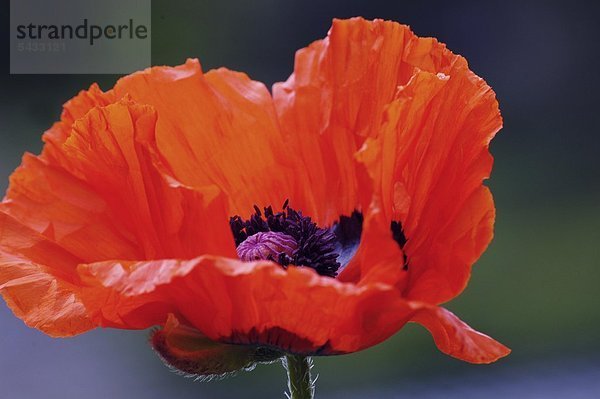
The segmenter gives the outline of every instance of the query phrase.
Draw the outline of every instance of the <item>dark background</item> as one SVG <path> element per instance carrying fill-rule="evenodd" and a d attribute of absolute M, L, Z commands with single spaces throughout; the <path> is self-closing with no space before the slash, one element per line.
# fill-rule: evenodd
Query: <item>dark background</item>
<path fill-rule="evenodd" d="M 319 397 L 478 398 L 591 398 L 600 397 L 600 199 L 599 172 L 600 116 L 598 96 L 600 68 L 599 13 L 593 2 L 372 1 L 153 1 L 152 15 L 153 65 L 183 63 L 187 57 L 199 57 L 205 69 L 223 66 L 248 73 L 252 78 L 268 84 L 286 79 L 292 70 L 294 51 L 325 35 L 333 17 L 379 17 L 409 24 L 419 36 L 434 36 L 468 59 L 472 69 L 496 90 L 506 126 L 491 144 L 496 161 L 490 182 L 497 204 L 496 238 L 476 266 L 468 290 L 447 306 L 472 326 L 490 334 L 513 349 L 512 355 L 491 366 L 474 366 L 451 359 L 437 351 L 426 330 L 410 325 L 385 343 L 353 355 L 316 359 Z M 147 332 L 99 330 L 69 340 L 55 340 L 27 327 L 0 304 L 0 398 L 176 398 L 283 397 L 285 377 L 280 365 L 260 366 L 255 370 L 221 382 L 195 383 L 167 371 L 146 344 Z M 40 134 L 60 117 L 61 104 L 95 81 L 108 90 L 119 76 L 105 75 L 8 75 L 8 1 L 3 0 L 2 41 L 4 58 L 0 80 L 0 189 L 5 191 L 8 176 L 19 163 L 23 151 L 40 152 Z"/>

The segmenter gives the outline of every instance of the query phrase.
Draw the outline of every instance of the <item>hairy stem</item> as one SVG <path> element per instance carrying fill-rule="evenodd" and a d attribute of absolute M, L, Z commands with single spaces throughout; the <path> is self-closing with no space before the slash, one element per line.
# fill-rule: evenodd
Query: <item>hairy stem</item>
<path fill-rule="evenodd" d="M 310 370 L 312 366 L 312 360 L 308 357 L 291 355 L 287 355 L 284 360 L 284 366 L 287 371 L 288 379 L 289 399 L 314 399 L 314 388 Z"/>

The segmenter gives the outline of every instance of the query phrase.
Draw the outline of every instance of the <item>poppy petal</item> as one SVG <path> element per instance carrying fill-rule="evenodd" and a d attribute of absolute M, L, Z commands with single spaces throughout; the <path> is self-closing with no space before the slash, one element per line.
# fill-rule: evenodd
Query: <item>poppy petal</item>
<path fill-rule="evenodd" d="M 174 68 L 166 67 L 157 67 L 133 74 L 120 80 L 112 91 L 119 97 L 130 95 L 136 102 L 151 105 L 159 114 L 155 136 L 157 151 L 176 179 L 184 184 L 194 187 L 216 185 L 229 199 L 230 213 L 246 216 L 252 213 L 254 204 L 266 205 L 283 203 L 284 199 L 303 194 L 301 188 L 292 181 L 294 169 L 290 159 L 294 156 L 286 148 L 280 133 L 271 97 L 265 86 L 261 83 L 250 80 L 245 74 L 230 71 L 224 68 L 203 73 L 198 60 L 188 60 L 185 64 Z"/>
<path fill-rule="evenodd" d="M 480 364 L 485 363 L 490 363 L 508 355 L 511 351 L 505 346 L 486 335 L 474 330 L 449 311 L 443 308 L 434 306 L 425 306 L 416 312 L 411 321 L 417 322 L 425 327 L 432 335 L 436 345 L 440 351 L 451 356 L 468 362 Z"/>
<path fill-rule="evenodd" d="M 230 254 L 235 252 L 227 220 L 227 211 L 222 195 L 214 186 L 200 187 L 195 190 L 175 190 L 172 182 L 168 182 L 162 174 L 157 171 L 145 142 L 153 135 L 157 115 L 151 107 L 121 101 L 103 108 L 94 108 L 85 117 L 74 124 L 72 134 L 64 144 L 65 152 L 71 160 L 71 171 L 85 181 L 107 201 L 116 219 L 122 222 L 126 231 L 131 232 L 144 255 L 136 259 L 149 259 L 171 256 L 189 257 L 203 253 Z"/>
<path fill-rule="evenodd" d="M 192 257 L 205 253 L 233 255 L 235 251 L 227 220 L 228 214 L 223 196 L 215 186 L 201 187 L 191 190 L 177 182 L 170 180 L 158 170 L 147 141 L 152 137 L 156 121 L 156 114 L 152 108 L 124 100 L 102 108 L 94 108 L 74 123 L 71 134 L 56 154 L 59 166 L 49 164 L 40 157 L 26 156 L 22 166 L 13 174 L 4 207 L 9 213 L 49 238 L 58 242 L 67 249 L 87 262 L 117 258 L 128 259 L 146 259 L 167 256 Z"/>
<path fill-rule="evenodd" d="M 185 375 L 206 381 L 206 380 L 219 379 L 241 370 L 252 370 L 259 363 L 268 363 L 278 359 L 284 354 L 273 350 L 248 346 L 223 344 L 213 341 L 202 335 L 199 331 L 181 324 L 176 317 L 171 314 L 163 328 L 155 330 L 152 334 L 150 342 L 153 348 L 165 363 L 169 367 Z"/>
<path fill-rule="evenodd" d="M 204 256 L 189 261 L 169 260 L 142 262 L 104 262 L 79 266 L 79 272 L 90 288 L 84 291 L 83 298 L 93 320 L 100 325 L 124 328 L 145 328 L 163 321 L 169 313 L 174 313 L 212 340 L 234 344 L 263 345 L 298 354 L 322 354 L 349 353 L 372 346 L 388 338 L 406 323 L 414 311 L 413 306 L 400 297 L 398 291 L 387 285 L 377 284 L 358 286 L 320 276 L 308 268 L 290 267 L 286 270 L 269 261 L 247 262 L 219 257 Z"/>
<path fill-rule="evenodd" d="M 25 154 L 21 165 L 12 173 L 6 199 L 1 206 L 2 210 L 50 240 L 55 242 L 78 258 L 87 262 L 96 261 L 107 257 L 128 258 L 133 259 L 143 255 L 132 239 L 110 216 L 110 210 L 105 200 L 88 185 L 59 166 L 54 166 L 42 157 Z"/>
<path fill-rule="evenodd" d="M 296 53 L 294 71 L 287 81 L 273 85 L 273 96 L 285 138 L 300 156 L 303 166 L 301 173 L 306 174 L 308 181 L 312 183 L 312 201 L 302 206 L 322 224 L 330 224 L 340 215 L 350 215 L 354 209 L 362 210 L 367 209 L 371 199 L 368 180 L 361 165 L 357 165 L 353 157 L 367 138 L 377 136 L 383 120 L 385 107 L 395 99 L 398 87 L 406 84 L 417 71 L 445 72 L 457 57 L 433 39 L 420 39 L 411 32 L 408 26 L 389 21 L 377 20 L 369 21 L 359 17 L 346 20 L 335 19 L 326 39 L 315 42 Z"/>
<path fill-rule="evenodd" d="M 82 90 L 73 98 L 64 104 L 62 114 L 59 122 L 57 122 L 43 134 L 42 139 L 45 144 L 41 157 L 56 162 L 58 158 L 61 158 L 61 147 L 70 134 L 72 125 L 76 120 L 82 118 L 90 109 L 100 106 L 106 106 L 115 101 L 114 96 L 110 93 L 102 92 L 98 85 L 93 83 L 88 90 Z"/>
<path fill-rule="evenodd" d="M 404 86 L 399 89 L 398 98 L 386 108 L 386 119 L 378 137 L 368 139 L 358 157 L 365 164 L 374 183 L 374 191 L 381 194 L 384 211 L 388 220 L 400 221 L 407 241 L 404 249 L 408 258 L 409 278 L 406 294 L 408 298 L 438 304 L 453 298 L 463 290 L 469 278 L 471 266 L 479 257 L 492 238 L 495 211 L 491 194 L 481 183 L 491 172 L 492 158 L 488 150 L 489 142 L 502 125 L 497 103 L 493 91 L 479 78 L 469 70 L 464 60 L 455 62 L 448 75 L 420 71 Z"/>
<path fill-rule="evenodd" d="M 0 212 L 0 292 L 15 315 L 24 321 L 28 326 L 39 329 L 51 336 L 58 337 L 72 336 L 89 330 L 96 327 L 87 316 L 87 312 L 79 297 L 79 280 L 73 271 L 79 262 L 77 258 L 4 213 Z"/>

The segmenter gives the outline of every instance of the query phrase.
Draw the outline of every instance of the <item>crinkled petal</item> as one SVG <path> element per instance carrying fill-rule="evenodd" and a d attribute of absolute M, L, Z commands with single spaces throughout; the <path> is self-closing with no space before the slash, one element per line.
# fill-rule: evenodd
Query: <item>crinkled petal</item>
<path fill-rule="evenodd" d="M 286 140 L 293 144 L 303 162 L 302 173 L 312 182 L 328 182 L 312 186 L 312 199 L 305 202 L 303 209 L 313 211 L 319 221 L 331 222 L 340 214 L 349 215 L 356 207 L 365 212 L 375 199 L 388 221 L 400 221 L 408 241 L 403 251 L 409 259 L 409 277 L 406 294 L 411 298 L 438 303 L 451 299 L 463 290 L 470 274 L 470 267 L 491 240 L 494 212 L 491 197 L 481 183 L 489 174 L 492 161 L 487 149 L 490 140 L 502 124 L 492 90 L 468 69 L 466 61 L 433 38 L 418 38 L 405 26 L 390 21 L 355 19 L 335 20 L 327 38 L 297 52 L 294 72 L 286 82 L 274 85 L 274 100 Z M 356 267 L 347 267 L 346 278 L 359 276 Z M 396 262 L 398 269 L 404 267 L 404 256 L 399 256 Z M 397 279 L 399 271 L 390 278 Z"/>
<path fill-rule="evenodd" d="M 190 258 L 205 253 L 235 254 L 227 219 L 227 205 L 221 192 L 214 186 L 201 187 L 191 190 L 162 173 L 157 166 L 157 158 L 148 142 L 154 134 L 157 113 L 151 108 L 123 100 L 109 106 L 92 109 L 74 123 L 70 134 L 52 159 L 27 155 L 22 164 L 11 177 L 11 183 L 3 207 L 10 214 L 87 262 L 118 258 L 123 259 L 147 259 L 171 256 Z"/>
<path fill-rule="evenodd" d="M 500 128 L 502 123 L 493 91 L 479 78 L 469 71 L 464 61 L 455 63 L 448 75 L 419 72 L 399 91 L 397 99 L 387 107 L 385 121 L 378 137 L 367 140 L 358 158 L 365 163 L 374 184 L 374 191 L 381 194 L 382 206 L 388 221 L 396 220 L 401 222 L 407 241 L 404 250 L 408 258 L 409 278 L 406 290 L 407 298 L 438 304 L 451 299 L 460 293 L 467 284 L 472 264 L 477 260 L 492 238 L 495 211 L 492 198 L 488 189 L 481 184 L 489 175 L 493 160 L 488 150 L 490 140 Z M 397 265 L 403 265 L 400 258 Z"/>
<path fill-rule="evenodd" d="M 16 316 L 22 319 L 28 326 L 39 329 L 49 335 L 58 337 L 71 336 L 87 331 L 95 327 L 89 318 L 86 310 L 79 298 L 79 279 L 73 271 L 79 262 L 77 258 L 4 213 L 0 212 L 0 293 Z"/>
<path fill-rule="evenodd" d="M 27 154 L 23 158 L 22 164 L 14 171 L 10 178 L 10 184 L 5 201 L 0 206 L 3 210 L 48 239 L 55 242 L 74 255 L 87 262 L 108 258 L 134 259 L 144 255 L 133 239 L 125 230 L 119 220 L 111 216 L 111 212 L 107 202 L 85 182 L 74 176 L 63 168 L 53 165 L 43 158 Z"/>
<path fill-rule="evenodd" d="M 88 183 L 107 201 L 115 218 L 123 223 L 125 230 L 131 232 L 144 254 L 136 259 L 150 259 L 168 256 L 189 257 L 204 253 L 232 254 L 234 250 L 227 220 L 226 204 L 218 189 L 212 186 L 190 191 L 175 187 L 155 167 L 145 141 L 153 134 L 157 116 L 152 108 L 122 101 L 103 108 L 96 108 L 74 124 L 73 132 L 64 145 L 66 154 L 73 160 L 71 171 Z"/>
<path fill-rule="evenodd" d="M 385 107 L 394 100 L 399 86 L 406 84 L 418 69 L 445 72 L 456 57 L 433 39 L 420 39 L 413 34 L 408 27 L 394 22 L 380 20 L 368 21 L 362 18 L 354 18 L 346 20 L 334 20 L 327 38 L 315 42 L 296 53 L 294 72 L 286 82 L 274 84 L 273 95 L 285 139 L 301 158 L 304 167 L 298 172 L 304 174 L 311 185 L 311 197 L 300 207 L 315 217 L 322 224 L 329 224 L 342 214 L 349 215 L 355 209 L 364 210 L 368 208 L 371 198 L 370 183 L 361 165 L 355 162 L 354 155 L 361 147 L 366 138 L 378 135 L 383 119 Z"/>
<path fill-rule="evenodd" d="M 60 121 L 55 123 L 52 127 L 45 132 L 42 138 L 45 144 L 41 157 L 55 163 L 60 163 L 61 155 L 62 152 L 61 147 L 71 133 L 71 127 L 76 120 L 84 117 L 89 110 L 95 107 L 106 106 L 116 101 L 111 92 L 106 93 L 101 90 L 98 85 L 93 83 L 88 90 L 82 90 L 73 98 L 64 104 L 61 116 Z"/>
<path fill-rule="evenodd" d="M 422 325 L 431 333 L 436 344 L 440 351 L 451 356 L 468 362 L 480 364 L 483 363 L 490 363 L 508 355 L 511 351 L 505 346 L 486 335 L 474 330 L 449 311 L 443 308 L 434 306 L 424 306 L 416 312 L 411 321 L 417 322 Z"/>
<path fill-rule="evenodd" d="M 372 346 L 386 339 L 402 327 L 414 312 L 413 307 L 399 295 L 398 291 L 387 285 L 375 284 L 360 286 L 342 283 L 334 279 L 320 276 L 308 268 L 294 267 L 285 270 L 278 265 L 268 261 L 246 262 L 226 258 L 205 256 L 188 261 L 168 260 L 144 262 L 104 262 L 79 266 L 80 275 L 90 287 L 83 297 L 94 321 L 99 324 L 123 328 L 144 328 L 159 323 L 170 313 L 174 313 L 212 340 L 225 343 L 261 345 L 301 354 L 331 354 L 352 352 Z"/>
<path fill-rule="evenodd" d="M 17 315 L 33 326 L 53 335 L 72 335 L 82 331 L 84 323 L 71 318 L 71 313 L 79 312 L 78 316 L 86 321 L 85 329 L 92 326 L 79 299 L 80 280 L 74 269 L 78 263 L 94 262 L 118 257 L 122 259 L 146 259 L 164 256 L 192 257 L 207 253 L 233 255 L 235 250 L 227 219 L 226 203 L 221 192 L 213 186 L 190 189 L 164 175 L 156 166 L 156 157 L 145 143 L 153 133 L 156 117 L 153 109 L 124 100 L 106 107 L 92 109 L 74 123 L 71 133 L 50 157 L 26 155 L 22 164 L 11 177 L 11 184 L 0 209 L 8 215 L 0 220 L 0 229 L 11 232 L 18 221 L 23 239 L 7 233 L 2 238 L 3 263 L 1 272 L 4 296 Z M 42 240 L 47 245 L 71 257 L 71 262 L 39 261 L 35 252 L 19 252 L 12 240 Z"/>
<path fill-rule="evenodd" d="M 303 195 L 308 186 L 293 185 L 294 165 L 292 161 L 294 149 L 284 145 L 270 94 L 263 84 L 251 80 L 244 74 L 222 69 L 215 70 L 203 74 L 198 60 L 188 60 L 185 64 L 174 68 L 157 67 L 133 74 L 120 80 L 112 91 L 118 96 L 130 95 L 136 102 L 151 105 L 159 114 L 155 136 L 157 151 L 176 180 L 195 188 L 215 184 L 229 199 L 230 214 L 249 215 L 254 204 L 279 206 L 288 198 L 293 201 L 296 196 Z"/>

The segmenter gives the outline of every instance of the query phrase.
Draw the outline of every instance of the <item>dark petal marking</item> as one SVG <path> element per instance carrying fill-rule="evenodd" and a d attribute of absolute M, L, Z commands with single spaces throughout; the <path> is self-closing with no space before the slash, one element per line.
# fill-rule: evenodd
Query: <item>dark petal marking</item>
<path fill-rule="evenodd" d="M 397 221 L 392 221 L 390 227 L 392 232 L 393 238 L 398 244 L 403 253 L 404 258 L 403 263 L 403 269 L 407 271 L 409 266 L 408 264 L 408 260 L 405 252 L 404 247 L 407 241 L 402 226 L 401 222 Z"/>
<path fill-rule="evenodd" d="M 360 243 L 363 225 L 363 214 L 355 210 L 350 216 L 341 216 L 338 222 L 333 226 L 334 233 L 336 237 L 335 253 L 339 254 L 338 261 L 341 265 L 341 270 L 345 267 L 355 255 Z"/>

